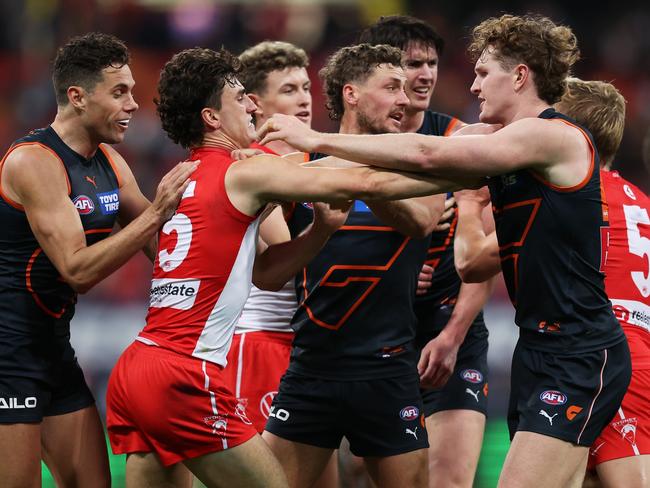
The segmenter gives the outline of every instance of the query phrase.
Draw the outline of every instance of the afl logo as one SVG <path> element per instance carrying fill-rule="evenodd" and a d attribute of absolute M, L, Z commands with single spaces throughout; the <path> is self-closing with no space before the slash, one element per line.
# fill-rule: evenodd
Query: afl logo
<path fill-rule="evenodd" d="M 483 381 L 483 377 L 480 371 L 472 369 L 467 369 L 462 371 L 461 372 L 461 376 L 463 380 L 476 384 Z"/>
<path fill-rule="evenodd" d="M 540 400 L 547 404 L 552 405 L 564 405 L 567 401 L 567 396 L 561 392 L 556 390 L 546 390 L 540 394 Z"/>
<path fill-rule="evenodd" d="M 85 195 L 78 195 L 73 201 L 73 203 L 81 215 L 86 215 L 91 213 L 94 211 L 95 207 L 94 203 L 92 199 Z"/>
<path fill-rule="evenodd" d="M 408 406 L 403 408 L 400 412 L 400 418 L 405 421 L 409 421 L 417 419 L 419 415 L 419 409 L 415 406 Z"/>
<path fill-rule="evenodd" d="M 301 202 L 301 204 L 302 206 L 311 210 L 313 210 L 313 203 L 311 202 Z"/>

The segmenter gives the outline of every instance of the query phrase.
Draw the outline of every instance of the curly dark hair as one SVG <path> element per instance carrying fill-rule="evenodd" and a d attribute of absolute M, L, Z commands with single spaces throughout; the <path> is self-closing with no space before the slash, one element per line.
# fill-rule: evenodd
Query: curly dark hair
<path fill-rule="evenodd" d="M 372 73 L 375 68 L 382 64 L 389 64 L 395 66 L 401 66 L 402 51 L 398 48 L 386 45 L 372 45 L 366 43 L 345 47 L 332 54 L 328 59 L 325 66 L 320 70 L 319 75 L 323 81 L 323 87 L 326 98 L 326 107 L 332 120 L 341 120 L 344 110 L 342 91 L 345 84 L 354 82 L 363 83 Z"/>
<path fill-rule="evenodd" d="M 442 54 L 444 47 L 444 40 L 431 25 L 415 17 L 403 15 L 394 15 L 390 16 L 381 16 L 379 20 L 362 31 L 359 36 L 358 43 L 366 43 L 374 45 L 379 44 L 385 44 L 405 50 L 412 44 L 435 48 L 438 55 Z"/>
<path fill-rule="evenodd" d="M 241 69 L 238 76 L 247 93 L 263 94 L 266 89 L 267 76 L 270 72 L 287 68 L 306 68 L 309 64 L 308 56 L 304 50 L 290 43 L 278 41 L 264 41 L 246 50 L 239 55 L 239 59 L 241 63 Z"/>
<path fill-rule="evenodd" d="M 566 90 L 566 79 L 573 65 L 580 57 L 576 36 L 569 27 L 556 24 L 548 18 L 540 15 L 515 16 L 506 14 L 498 18 L 494 17 L 483 21 L 473 29 L 471 43 L 468 48 L 468 52 L 474 61 L 480 58 L 486 49 L 493 48 L 493 53 L 504 69 L 511 69 L 518 63 L 527 64 L 534 74 L 533 79 L 540 98 L 550 104 L 558 102 Z"/>
<path fill-rule="evenodd" d="M 159 99 L 154 100 L 163 128 L 174 142 L 186 148 L 192 147 L 201 143 L 204 133 L 204 128 L 201 116 L 202 109 L 206 107 L 221 109 L 221 95 L 226 82 L 234 85 L 240 65 L 239 59 L 222 47 L 219 51 L 197 47 L 177 53 L 163 67 L 158 84 Z"/>
<path fill-rule="evenodd" d="M 56 101 L 59 106 L 64 106 L 68 104 L 67 89 L 71 86 L 80 86 L 91 93 L 97 83 L 101 82 L 103 78 L 102 70 L 108 67 L 120 68 L 130 62 L 130 54 L 124 42 L 109 34 L 97 32 L 92 32 L 81 36 L 74 37 L 66 44 L 58 49 L 56 57 L 53 63 L 53 72 L 52 79 L 55 93 Z"/>

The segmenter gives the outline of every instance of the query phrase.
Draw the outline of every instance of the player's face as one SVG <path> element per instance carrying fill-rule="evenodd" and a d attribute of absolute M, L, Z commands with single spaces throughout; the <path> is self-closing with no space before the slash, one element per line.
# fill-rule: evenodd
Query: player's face
<path fill-rule="evenodd" d="M 381 64 L 376 68 L 363 85 L 359 85 L 358 104 L 356 108 L 358 129 L 360 133 L 377 134 L 390 132 L 395 133 L 400 132 L 402 119 L 409 100 L 405 92 L 406 78 L 402 67 L 385 64 Z"/>
<path fill-rule="evenodd" d="M 410 102 L 409 110 L 418 111 L 423 111 L 428 109 L 433 91 L 437 82 L 438 70 L 438 54 L 435 46 L 427 46 L 420 43 L 410 43 L 406 49 L 402 58 L 402 63 L 404 66 L 407 79 L 406 92 Z"/>
<path fill-rule="evenodd" d="M 239 81 L 235 79 L 234 83 L 226 81 L 221 96 L 221 107 L 219 111 L 219 119 L 221 123 L 221 130 L 224 135 L 239 147 L 247 147 L 256 139 L 256 134 L 255 127 L 253 123 L 253 114 L 257 108 L 253 101 L 246 95 L 243 87 Z"/>
<path fill-rule="evenodd" d="M 87 130 L 98 143 L 105 143 L 114 144 L 122 142 L 133 113 L 138 109 L 138 105 L 134 100 L 132 91 L 135 84 L 128 64 L 118 68 L 109 67 L 103 70 L 103 79 L 95 85 L 91 92 L 87 92 L 87 102 L 85 115 Z"/>
<path fill-rule="evenodd" d="M 294 115 L 306 124 L 311 127 L 312 108 L 311 83 L 305 68 L 291 67 L 281 70 L 275 70 L 268 73 L 264 93 L 257 95 L 258 110 L 256 114 L 257 124 L 261 125 L 275 113 Z"/>
<path fill-rule="evenodd" d="M 509 110 L 514 104 L 513 76 L 514 70 L 506 70 L 491 51 L 490 47 L 483 52 L 475 65 L 475 79 L 470 89 L 471 93 L 477 96 L 480 103 L 480 111 L 479 120 L 484 123 L 494 124 L 498 123 L 503 124 L 507 122 Z"/>

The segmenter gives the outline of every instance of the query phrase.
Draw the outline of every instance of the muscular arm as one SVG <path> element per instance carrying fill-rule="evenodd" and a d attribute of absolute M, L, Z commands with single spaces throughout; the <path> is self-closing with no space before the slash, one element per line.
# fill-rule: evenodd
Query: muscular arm
<path fill-rule="evenodd" d="M 366 200 L 382 199 L 389 200 L 443 193 L 449 190 L 480 184 L 478 179 L 463 180 L 467 185 L 460 185 L 458 181 L 450 181 L 428 175 L 393 171 L 367 167 L 338 169 L 320 168 L 306 168 L 283 160 L 277 157 L 265 155 L 237 162 L 231 165 L 226 174 L 226 188 L 232 202 L 242 212 L 251 215 L 267 202 L 278 200 L 301 201 L 319 201 L 332 202 L 357 199 Z"/>
<path fill-rule="evenodd" d="M 321 152 L 342 158 L 382 167 L 425 172 L 451 177 L 458 176 L 490 176 L 528 167 L 539 171 L 541 175 L 556 185 L 567 186 L 578 184 L 587 173 L 591 156 L 587 142 L 577 129 L 568 127 L 565 123 L 534 118 L 521 119 L 491 134 L 447 137 L 428 136 L 410 133 L 406 134 L 358 135 L 318 133 L 308 128 L 292 117 L 275 114 L 258 132 L 264 136 L 262 144 L 272 140 L 281 139 L 302 150 Z"/>
<path fill-rule="evenodd" d="M 66 282 L 77 291 L 83 293 L 123 264 L 149 241 L 161 225 L 171 214 L 184 190 L 193 166 L 180 165 L 161 182 L 164 191 L 157 205 L 150 206 L 119 232 L 91 246 L 87 246 L 84 230 L 78 212 L 69 197 L 65 172 L 58 159 L 45 149 L 35 146 L 17 148 L 6 160 L 3 169 L 3 189 L 10 197 L 23 206 L 33 232 L 40 245 Z"/>
<path fill-rule="evenodd" d="M 463 281 L 473 283 L 485 281 L 501 271 L 498 243 L 494 227 L 494 222 L 490 208 L 486 205 L 489 201 L 489 195 L 477 198 L 462 197 L 457 193 L 458 221 L 454 245 L 454 251 L 455 265 L 458 273 Z"/>
<path fill-rule="evenodd" d="M 391 226 L 406 236 L 417 238 L 423 238 L 432 232 L 438 221 L 444 209 L 444 194 L 425 197 L 391 201 L 365 201 L 376 217 L 384 223 Z"/>
<path fill-rule="evenodd" d="M 258 288 L 267 290 L 276 291 L 280 289 L 317 255 L 329 238 L 344 222 L 348 214 L 349 206 L 338 209 L 331 209 L 328 204 L 314 203 L 314 222 L 296 238 L 291 241 L 287 226 L 282 215 L 282 208 L 276 208 L 263 224 L 267 227 L 260 230 L 261 241 L 253 270 L 253 282 Z"/>

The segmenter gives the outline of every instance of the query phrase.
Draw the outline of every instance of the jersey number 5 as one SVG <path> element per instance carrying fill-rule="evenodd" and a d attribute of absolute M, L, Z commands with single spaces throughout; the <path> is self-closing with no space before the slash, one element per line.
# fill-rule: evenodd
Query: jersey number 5
<path fill-rule="evenodd" d="M 650 266 L 650 239 L 641 235 L 639 225 L 646 226 L 650 226 L 650 218 L 646 209 L 638 206 L 633 206 L 623 205 L 627 230 L 628 245 L 630 253 L 645 259 L 646 264 Z M 635 271 L 631 272 L 631 278 L 641 294 L 646 299 L 650 294 L 650 267 L 645 273 L 642 271 Z"/>

